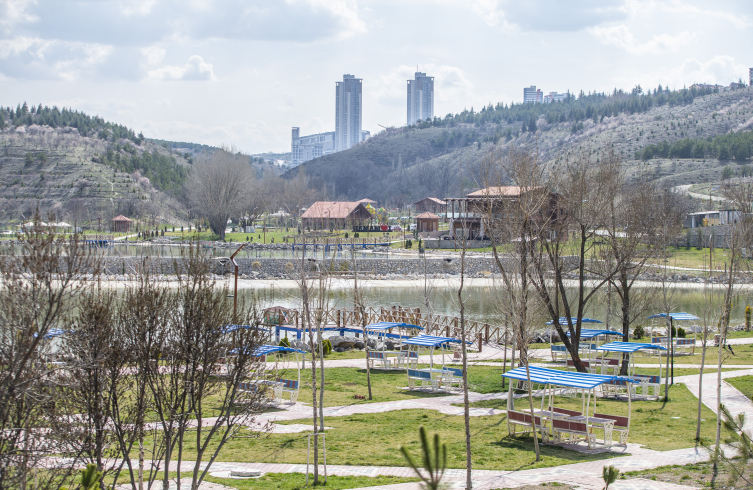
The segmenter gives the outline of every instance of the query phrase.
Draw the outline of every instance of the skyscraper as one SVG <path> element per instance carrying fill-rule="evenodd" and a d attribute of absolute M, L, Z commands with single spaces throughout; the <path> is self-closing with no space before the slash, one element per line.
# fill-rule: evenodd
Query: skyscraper
<path fill-rule="evenodd" d="M 424 73 L 416 72 L 414 80 L 407 80 L 407 125 L 414 124 L 420 120 L 422 121 L 431 120 L 434 116 L 434 77 L 429 77 Z"/>
<path fill-rule="evenodd" d="M 749 85 L 752 86 L 753 86 L 753 68 L 749 68 Z"/>
<path fill-rule="evenodd" d="M 348 149 L 363 140 L 362 129 L 362 79 L 357 79 L 354 75 L 344 74 L 342 82 L 336 82 L 336 116 L 335 139 L 335 151 L 340 151 Z"/>

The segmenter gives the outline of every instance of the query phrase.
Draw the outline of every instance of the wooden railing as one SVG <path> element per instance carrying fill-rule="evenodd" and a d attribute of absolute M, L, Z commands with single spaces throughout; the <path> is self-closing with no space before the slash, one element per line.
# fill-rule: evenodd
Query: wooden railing
<path fill-rule="evenodd" d="M 326 325 L 334 325 L 340 327 L 357 327 L 379 322 L 401 322 L 419 326 L 425 334 L 459 338 L 461 334 L 460 321 L 459 317 L 421 313 L 420 308 L 391 306 L 393 307 L 364 307 L 363 314 L 359 308 L 340 308 L 328 310 L 322 313 L 320 321 Z M 466 320 L 466 338 L 475 342 L 488 342 L 507 345 L 510 338 L 509 330 L 503 327 L 473 320 Z M 298 309 L 285 309 L 285 323 L 296 328 L 303 328 L 302 316 Z M 320 316 L 320 310 L 311 310 L 312 320 Z"/>

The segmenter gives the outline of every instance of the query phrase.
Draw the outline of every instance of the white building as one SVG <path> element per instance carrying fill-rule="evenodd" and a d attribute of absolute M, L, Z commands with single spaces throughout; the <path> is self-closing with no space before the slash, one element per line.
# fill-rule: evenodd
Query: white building
<path fill-rule="evenodd" d="M 291 150 L 291 165 L 296 166 L 318 157 L 329 154 L 334 152 L 335 132 L 328 132 L 304 136 L 300 136 L 298 127 L 292 127 Z"/>
<path fill-rule="evenodd" d="M 549 94 L 543 97 L 543 103 L 548 103 L 560 101 L 563 101 L 567 99 L 569 95 L 569 93 L 564 93 L 550 92 Z"/>
<path fill-rule="evenodd" d="M 533 85 L 527 88 L 524 88 L 524 103 L 543 103 L 543 94 L 541 89 L 537 89 L 535 85 Z"/>
<path fill-rule="evenodd" d="M 434 77 L 429 77 L 424 73 L 416 72 L 414 80 L 407 80 L 407 124 L 411 125 L 421 121 L 425 121 L 433 119 L 434 115 Z"/>
<path fill-rule="evenodd" d="M 342 82 L 336 82 L 336 117 L 335 142 L 334 151 L 340 151 L 348 149 L 363 140 L 362 121 L 362 79 L 357 79 L 354 75 L 344 74 Z"/>

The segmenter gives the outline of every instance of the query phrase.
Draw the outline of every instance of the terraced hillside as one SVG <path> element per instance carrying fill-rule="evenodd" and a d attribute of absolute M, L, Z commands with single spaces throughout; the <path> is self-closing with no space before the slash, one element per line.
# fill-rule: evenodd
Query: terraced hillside
<path fill-rule="evenodd" d="M 631 175 L 646 174 L 674 185 L 704 182 L 720 179 L 724 167 L 746 164 L 749 159 L 719 160 L 712 158 L 655 158 L 645 162 L 636 158 L 636 153 L 648 145 L 666 141 L 670 143 L 687 138 L 703 138 L 753 129 L 753 91 L 748 87 L 738 90 L 691 97 L 676 96 L 676 102 L 641 106 L 641 95 L 624 95 L 620 113 L 612 103 L 594 104 L 593 113 L 578 108 L 584 115 L 570 114 L 567 104 L 553 104 L 549 113 L 517 116 L 520 120 L 497 118 L 493 114 L 511 110 L 490 108 L 471 116 L 457 115 L 444 126 L 412 127 L 388 130 L 349 150 L 319 158 L 304 165 L 312 186 L 320 187 L 323 182 L 334 182 L 336 195 L 353 199 L 365 197 L 399 205 L 430 196 L 444 197 L 462 194 L 480 184 L 477 173 L 478 164 L 491 153 L 513 144 L 537 150 L 543 162 L 551 162 L 574 151 L 591 150 L 595 152 L 612 145 L 623 157 Z M 630 99 L 638 101 L 631 110 Z M 293 177 L 297 171 L 293 169 L 288 176 Z"/>
<path fill-rule="evenodd" d="M 30 125 L 6 128 L 0 132 L 0 218 L 6 221 L 17 221 L 32 216 L 36 209 L 54 213 L 57 219 L 80 223 L 105 221 L 117 214 L 135 215 L 138 209 L 139 214 L 159 220 L 181 218 L 184 212 L 183 206 L 170 194 L 180 192 L 181 187 L 180 176 L 186 176 L 189 164 L 183 157 L 155 144 L 142 140 L 139 144 L 124 138 L 114 141 L 92 136 L 81 136 L 75 128 Z"/>

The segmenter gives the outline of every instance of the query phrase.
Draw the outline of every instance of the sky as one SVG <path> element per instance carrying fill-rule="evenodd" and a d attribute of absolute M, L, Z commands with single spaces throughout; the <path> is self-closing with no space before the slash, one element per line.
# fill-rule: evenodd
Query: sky
<path fill-rule="evenodd" d="M 406 82 L 417 69 L 435 77 L 435 116 L 498 103 L 522 102 L 524 87 L 534 85 L 546 92 L 608 91 L 661 85 L 679 89 L 697 82 L 728 84 L 739 79 L 748 80 L 748 68 L 753 66 L 753 3 L 749 0 L 573 0 L 0 0 L 0 105 L 13 107 L 22 102 L 78 109 L 130 127 L 148 137 L 216 145 L 233 145 L 243 152 L 290 151 L 290 127 L 301 127 L 301 135 L 335 130 L 335 84 L 346 73 L 363 79 L 363 129 L 376 133 L 384 126 L 401 126 L 406 124 Z"/>

